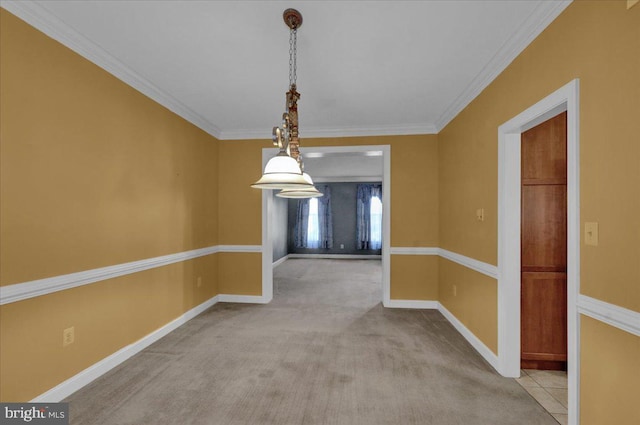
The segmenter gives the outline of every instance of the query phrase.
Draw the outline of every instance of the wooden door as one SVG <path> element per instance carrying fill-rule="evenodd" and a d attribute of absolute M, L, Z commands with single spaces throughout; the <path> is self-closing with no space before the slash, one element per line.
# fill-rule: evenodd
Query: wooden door
<path fill-rule="evenodd" d="M 567 291 L 566 286 L 567 242 L 567 190 L 566 111 L 523 133 L 521 151 L 522 158 L 521 215 L 521 368 L 566 370 L 567 350 Z"/>

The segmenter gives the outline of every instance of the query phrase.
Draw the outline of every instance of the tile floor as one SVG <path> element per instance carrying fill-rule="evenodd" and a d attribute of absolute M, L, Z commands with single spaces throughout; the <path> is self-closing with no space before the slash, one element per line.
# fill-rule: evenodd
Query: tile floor
<path fill-rule="evenodd" d="M 521 377 L 516 380 L 525 390 L 561 424 L 564 425 L 568 424 L 567 413 L 567 376 L 566 372 L 560 371 L 551 371 L 526 369 L 521 371 Z"/>

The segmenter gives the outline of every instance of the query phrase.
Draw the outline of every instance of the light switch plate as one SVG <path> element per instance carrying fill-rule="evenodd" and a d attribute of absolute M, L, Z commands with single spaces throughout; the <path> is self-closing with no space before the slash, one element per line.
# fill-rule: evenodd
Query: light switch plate
<path fill-rule="evenodd" d="M 63 344 L 62 342 L 63 347 L 65 347 L 74 343 L 75 339 L 75 334 L 74 336 L 75 329 L 74 325 L 72 327 L 64 329 L 63 332 Z"/>
<path fill-rule="evenodd" d="M 598 232 L 598 222 L 585 222 L 585 228 L 584 241 L 586 245 L 597 246 L 599 237 Z"/>

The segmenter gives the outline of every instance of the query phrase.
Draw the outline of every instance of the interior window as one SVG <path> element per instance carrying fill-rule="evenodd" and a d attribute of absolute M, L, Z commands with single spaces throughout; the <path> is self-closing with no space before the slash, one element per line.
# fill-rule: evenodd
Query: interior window
<path fill-rule="evenodd" d="M 371 249 L 381 249 L 382 239 L 382 203 L 379 197 L 375 196 L 371 198 L 370 209 L 370 221 Z"/>
<path fill-rule="evenodd" d="M 320 248 L 319 229 L 318 206 L 318 202 L 317 198 L 311 198 L 309 202 L 309 213 L 307 229 L 307 248 Z"/>

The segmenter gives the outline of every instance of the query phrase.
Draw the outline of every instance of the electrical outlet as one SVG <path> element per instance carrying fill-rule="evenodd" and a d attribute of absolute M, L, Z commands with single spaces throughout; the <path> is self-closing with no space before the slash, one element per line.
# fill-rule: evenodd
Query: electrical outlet
<path fill-rule="evenodd" d="M 202 279 L 199 275 L 197 278 L 197 286 L 199 289 L 202 285 Z"/>
<path fill-rule="evenodd" d="M 453 285 L 453 295 L 454 297 L 457 296 L 457 285 Z"/>
<path fill-rule="evenodd" d="M 476 217 L 478 221 L 484 221 L 484 217 L 485 213 L 483 208 L 481 208 L 476 210 Z"/>
<path fill-rule="evenodd" d="M 340 249 L 344 249 L 344 244 L 340 244 Z"/>
<path fill-rule="evenodd" d="M 75 338 L 74 331 L 75 333 L 75 329 L 72 325 L 72 327 L 64 329 L 63 332 L 63 347 L 65 347 L 74 343 Z"/>

